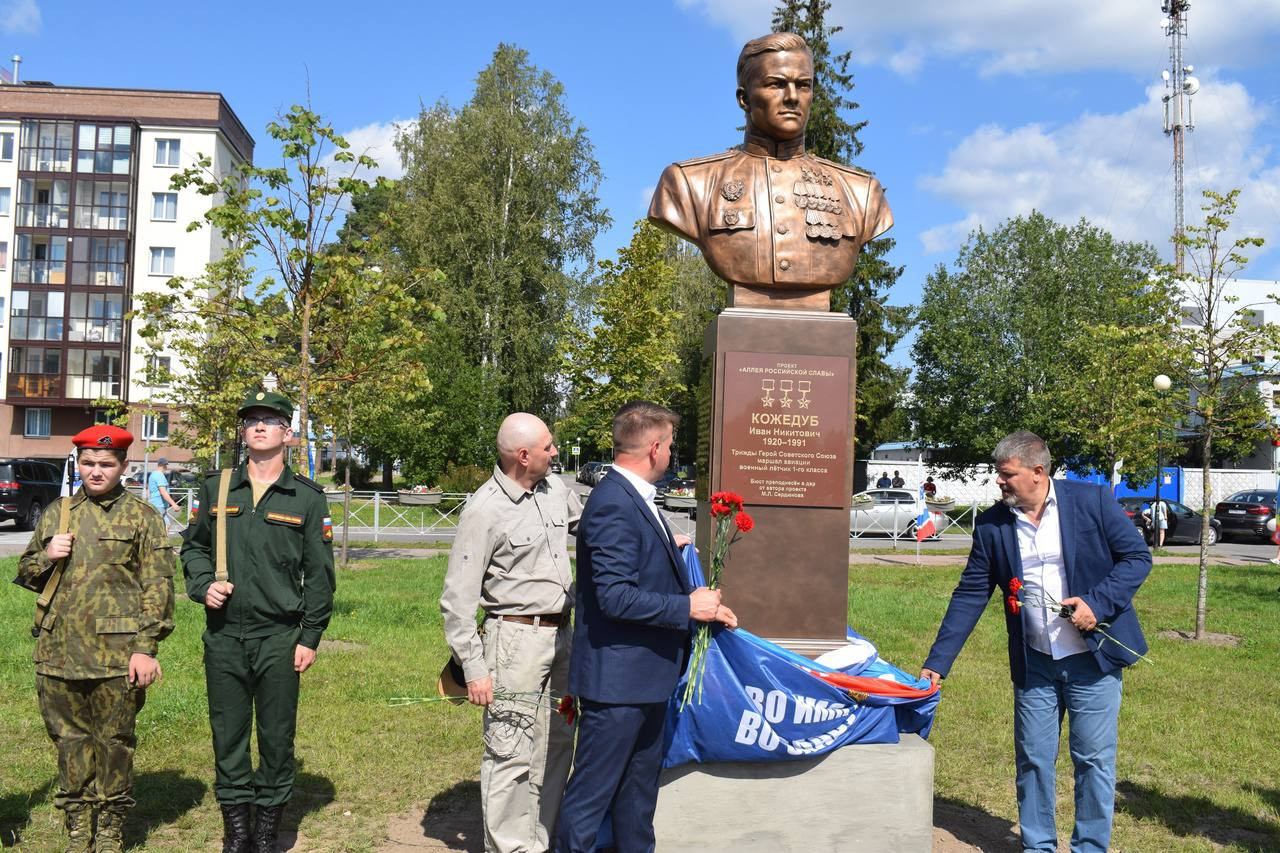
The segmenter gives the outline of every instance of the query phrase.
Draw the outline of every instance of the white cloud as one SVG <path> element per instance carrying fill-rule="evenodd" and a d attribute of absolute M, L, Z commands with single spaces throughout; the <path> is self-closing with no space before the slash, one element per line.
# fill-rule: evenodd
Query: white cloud
<path fill-rule="evenodd" d="M 845 27 L 834 39 L 838 48 L 852 48 L 854 62 L 885 65 L 902 75 L 913 75 L 929 64 L 950 61 L 970 62 L 985 74 L 1092 69 L 1117 69 L 1149 73 L 1167 63 L 1166 39 L 1159 25 L 1162 16 L 1155 0 L 1110 0 L 1088 3 L 1054 3 L 1043 0 L 987 0 L 977 3 L 918 0 L 895 3 L 869 3 L 835 0 L 826 22 Z M 1272 0 L 1216 0 L 1194 3 L 1188 15 L 1187 57 L 1229 57 L 1234 65 L 1272 62 L 1275 40 L 1280 34 L 1280 4 Z M 776 0 L 678 0 L 682 7 L 705 15 L 744 41 L 767 32 Z"/>
<path fill-rule="evenodd" d="M 379 175 L 391 179 L 398 179 L 404 175 L 403 165 L 394 144 L 397 132 L 406 124 L 406 120 L 395 119 L 387 122 L 376 122 L 346 131 L 340 134 L 350 143 L 350 151 L 357 156 L 366 154 L 378 162 L 378 169 L 371 171 L 361 169 L 357 176 L 370 180 Z M 334 172 L 345 174 L 350 172 L 350 164 L 335 164 L 331 153 L 322 164 Z"/>
<path fill-rule="evenodd" d="M 1117 114 L 1084 114 L 1061 126 L 1031 124 L 1009 128 L 991 124 L 981 126 L 952 149 L 942 172 L 921 178 L 918 185 L 965 211 L 958 220 L 930 227 L 920 235 L 926 252 L 954 250 L 977 224 L 991 229 L 1005 219 L 1037 209 L 1061 222 L 1072 223 L 1082 217 L 1125 240 L 1148 240 L 1167 255 L 1173 219 L 1172 142 L 1162 132 L 1162 84 L 1149 87 L 1144 102 Z M 1268 112 L 1240 83 L 1216 81 L 1209 71 L 1194 102 L 1196 129 L 1188 134 L 1185 151 L 1185 223 L 1200 222 L 1201 189 L 1243 188 L 1235 232 L 1262 235 L 1271 245 L 1280 239 L 1280 167 L 1273 162 L 1271 148 L 1259 139 Z"/>
<path fill-rule="evenodd" d="M 40 10 L 35 0 L 10 0 L 0 4 L 0 30 L 8 35 L 34 35 L 40 31 L 42 19 Z"/>

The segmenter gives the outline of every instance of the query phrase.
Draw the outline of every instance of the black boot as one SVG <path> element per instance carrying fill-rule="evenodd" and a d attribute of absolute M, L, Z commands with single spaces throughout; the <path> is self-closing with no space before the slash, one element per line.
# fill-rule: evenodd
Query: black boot
<path fill-rule="evenodd" d="M 250 807 L 248 803 L 231 805 L 220 804 L 223 818 L 224 830 L 223 853 L 253 853 L 250 814 Z"/>
<path fill-rule="evenodd" d="M 284 808 L 284 804 L 274 806 L 258 807 L 256 823 L 254 834 L 254 853 L 277 853 L 277 840 L 281 818 Z"/>

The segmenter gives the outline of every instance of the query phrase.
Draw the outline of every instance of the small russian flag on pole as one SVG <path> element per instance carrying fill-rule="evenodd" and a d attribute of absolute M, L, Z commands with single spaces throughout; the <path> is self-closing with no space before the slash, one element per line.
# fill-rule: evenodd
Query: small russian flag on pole
<path fill-rule="evenodd" d="M 918 542 L 932 536 L 936 533 L 936 527 L 929 509 L 927 505 L 925 505 L 916 520 L 916 538 Z"/>

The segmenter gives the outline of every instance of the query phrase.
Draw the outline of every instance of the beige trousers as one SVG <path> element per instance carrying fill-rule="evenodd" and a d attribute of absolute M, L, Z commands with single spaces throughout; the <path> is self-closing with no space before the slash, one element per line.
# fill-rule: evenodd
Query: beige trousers
<path fill-rule="evenodd" d="M 553 707 L 567 691 L 571 638 L 571 627 L 535 626 L 489 618 L 484 624 L 484 656 L 494 682 L 495 694 L 518 694 L 512 698 L 496 699 L 486 710 L 484 718 L 484 747 L 480 777 L 485 833 L 485 850 L 489 853 L 541 853 L 548 850 L 571 762 L 573 729 Z"/>

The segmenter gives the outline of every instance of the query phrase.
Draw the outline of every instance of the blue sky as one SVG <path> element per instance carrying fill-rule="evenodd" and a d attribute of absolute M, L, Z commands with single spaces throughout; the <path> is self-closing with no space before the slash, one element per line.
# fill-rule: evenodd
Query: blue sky
<path fill-rule="evenodd" d="M 221 91 L 259 143 L 257 161 L 274 161 L 263 127 L 278 111 L 305 98 L 309 78 L 312 104 L 360 147 L 371 147 L 391 175 L 398 168 L 389 141 L 395 126 L 442 97 L 460 106 L 500 40 L 516 44 L 565 85 L 567 106 L 587 129 L 605 175 L 600 195 L 616 223 L 596 244 L 600 258 L 626 243 L 665 164 L 736 145 L 741 116 L 734 101 L 734 63 L 744 40 L 768 31 L 772 0 L 655 0 L 627 3 L 547 2 L 314 2 L 306 4 L 226 1 L 189 10 L 171 3 L 133 2 L 94 6 L 71 0 L 0 1 L 1 56 L 23 55 L 22 77 L 78 85 Z M 951 263 L 969 231 L 1037 208 L 1064 222 L 1086 217 L 1124 239 L 1148 239 L 1167 254 L 1172 220 L 1171 144 L 1161 130 L 1160 71 L 1169 65 L 1158 0 L 1097 0 L 1052 4 L 1037 0 L 988 0 L 981 4 L 907 0 L 872 4 L 835 0 L 831 21 L 846 26 L 835 47 L 854 49 L 856 118 L 869 120 L 860 165 L 878 174 L 896 214 L 894 261 L 907 267 L 892 301 L 915 304 L 927 274 L 940 263 Z M 1239 227 L 1268 239 L 1246 275 L 1280 279 L 1280 155 L 1275 148 L 1280 88 L 1273 48 L 1280 36 L 1280 3 L 1270 0 L 1193 0 L 1184 57 L 1202 82 L 1186 151 L 1187 222 L 1197 220 L 1200 187 L 1244 187 Z"/>

